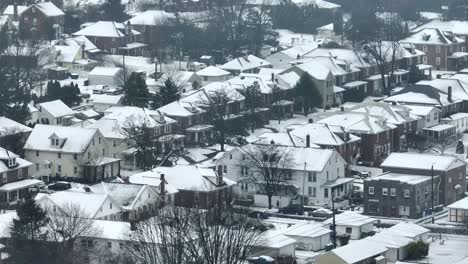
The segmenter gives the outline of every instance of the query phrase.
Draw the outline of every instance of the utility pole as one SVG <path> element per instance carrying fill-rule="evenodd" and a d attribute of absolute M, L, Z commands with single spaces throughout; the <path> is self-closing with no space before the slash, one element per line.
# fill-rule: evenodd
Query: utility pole
<path fill-rule="evenodd" d="M 336 239 L 336 229 L 335 216 L 334 199 L 333 188 L 330 188 L 331 191 L 332 213 L 333 220 L 332 220 L 333 244 L 334 248 L 338 247 L 337 246 Z"/>
<path fill-rule="evenodd" d="M 305 186 L 306 170 L 306 164 L 308 163 L 304 162 L 304 170 L 303 181 L 302 190 L 301 203 L 301 207 L 303 207 L 304 195 L 305 190 Z"/>
<path fill-rule="evenodd" d="M 431 214 L 432 218 L 431 221 L 433 225 L 434 223 L 434 167 L 432 163 L 431 170 Z"/>

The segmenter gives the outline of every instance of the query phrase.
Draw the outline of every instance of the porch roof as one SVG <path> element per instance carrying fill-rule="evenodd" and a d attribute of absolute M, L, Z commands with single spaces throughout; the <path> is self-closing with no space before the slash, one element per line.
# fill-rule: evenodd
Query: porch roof
<path fill-rule="evenodd" d="M 358 87 L 362 85 L 367 85 L 367 82 L 361 81 L 352 81 L 354 82 L 350 82 L 343 85 L 344 88 L 354 88 Z"/>
<path fill-rule="evenodd" d="M 0 187 L 0 192 L 4 192 L 16 190 L 25 188 L 36 185 L 42 182 L 42 181 L 34 179 L 26 179 L 24 180 L 18 181 L 16 182 L 8 183 Z"/>
<path fill-rule="evenodd" d="M 195 126 L 188 127 L 186 130 L 186 132 L 197 132 L 209 130 L 213 128 L 215 126 L 211 125 L 193 125 Z"/>
<path fill-rule="evenodd" d="M 353 182 L 353 178 L 337 178 L 336 180 L 332 181 L 325 182 L 323 185 L 325 187 L 334 187 L 338 186 L 351 182 Z"/>

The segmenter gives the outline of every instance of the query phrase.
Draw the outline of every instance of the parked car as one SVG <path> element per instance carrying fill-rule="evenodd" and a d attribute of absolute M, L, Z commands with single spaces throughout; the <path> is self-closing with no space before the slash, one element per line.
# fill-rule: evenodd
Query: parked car
<path fill-rule="evenodd" d="M 49 190 L 56 191 L 62 191 L 66 190 L 71 189 L 71 184 L 67 182 L 58 182 L 48 185 L 47 189 Z"/>
<path fill-rule="evenodd" d="M 39 190 L 42 190 L 46 188 L 46 187 L 45 183 L 41 182 L 42 183 L 39 183 L 33 186 L 29 187 L 29 192 L 34 192 L 36 193 L 41 191 Z"/>
<path fill-rule="evenodd" d="M 304 213 L 304 208 L 302 205 L 298 204 L 291 204 L 287 206 L 279 209 L 279 213 L 286 214 L 303 215 Z"/>

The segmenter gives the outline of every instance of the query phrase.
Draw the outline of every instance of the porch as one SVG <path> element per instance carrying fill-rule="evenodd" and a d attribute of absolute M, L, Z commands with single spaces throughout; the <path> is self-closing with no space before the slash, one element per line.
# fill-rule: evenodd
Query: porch
<path fill-rule="evenodd" d="M 186 136 L 187 142 L 187 143 L 191 143 L 195 144 L 203 142 L 211 138 L 212 136 L 212 131 L 214 127 L 213 125 L 193 125 L 195 126 L 188 127 L 186 130 L 187 138 Z"/>
<path fill-rule="evenodd" d="M 29 188 L 43 183 L 42 181 L 34 179 L 26 179 L 20 181 L 8 183 L 1 186 L 0 189 L 0 204 L 8 206 L 15 205 L 17 204 L 17 202 L 25 197 L 29 191 Z"/>

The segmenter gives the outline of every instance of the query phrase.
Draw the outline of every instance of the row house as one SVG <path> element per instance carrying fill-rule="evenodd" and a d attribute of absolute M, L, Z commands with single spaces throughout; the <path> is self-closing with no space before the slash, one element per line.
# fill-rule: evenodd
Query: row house
<path fill-rule="evenodd" d="M 222 207 L 232 202 L 233 196 L 233 189 L 236 183 L 225 176 L 222 171 L 216 171 L 211 168 L 205 168 L 194 165 L 177 165 L 173 167 L 158 167 L 151 170 L 135 174 L 129 177 L 129 182 L 135 184 L 146 184 L 157 188 L 161 188 L 161 184 L 165 184 L 169 192 L 169 186 L 176 189 L 173 204 L 176 206 L 206 209 L 216 207 Z"/>
<path fill-rule="evenodd" d="M 397 127 L 393 130 L 392 151 L 402 151 L 406 149 L 406 139 L 408 135 L 415 134 L 417 131 L 417 123 L 420 118 L 417 116 L 411 113 L 410 109 L 401 105 L 382 103 L 384 102 L 364 102 L 359 104 L 347 103 L 343 105 L 348 111 L 366 113 L 372 116 L 384 118 L 387 122 Z"/>
<path fill-rule="evenodd" d="M 417 84 L 412 84 L 414 85 L 409 85 L 404 88 L 399 90 L 392 95 L 388 97 L 383 99 L 384 102 L 394 103 L 403 105 L 430 106 L 438 108 L 441 112 L 441 116 L 437 116 L 437 120 L 440 120 L 440 118 L 456 113 L 463 111 L 463 100 L 453 95 L 451 87 L 447 87 L 447 93 L 435 88 L 431 85 Z"/>
<path fill-rule="evenodd" d="M 455 156 L 447 155 L 431 154 L 409 153 L 392 153 L 381 165 L 384 172 L 389 172 L 410 175 L 438 176 L 440 180 L 434 182 L 434 190 L 437 194 L 438 200 L 435 200 L 435 204 L 439 204 L 448 205 L 460 199 L 464 195 L 466 184 L 466 163 Z"/>
<path fill-rule="evenodd" d="M 448 70 L 451 66 L 453 55 L 455 55 L 463 50 L 465 45 L 465 40 L 458 37 L 451 32 L 446 32 L 436 28 L 423 28 L 406 39 L 401 40 L 402 43 L 406 43 L 413 44 L 418 49 L 427 54 L 423 58 L 422 63 L 431 65 L 438 70 Z"/>
<path fill-rule="evenodd" d="M 368 215 L 388 217 L 408 218 L 417 219 L 427 215 L 431 206 L 432 195 L 431 194 L 431 177 L 422 175 L 410 175 L 387 172 L 386 173 L 364 180 L 364 214 Z M 439 178 L 435 176 L 434 181 L 439 183 Z M 437 196 L 434 201 L 438 201 Z"/>
<path fill-rule="evenodd" d="M 370 115 L 364 112 L 344 111 L 344 108 L 343 111 L 335 113 L 325 114 L 318 116 L 318 123 L 326 124 L 330 126 L 340 126 L 347 132 L 361 138 L 360 148 L 361 152 L 358 156 L 357 160 L 369 164 L 378 164 L 389 155 L 392 150 L 394 137 L 393 134 L 396 128 L 396 126 L 382 117 Z"/>
<path fill-rule="evenodd" d="M 460 48 L 459 52 L 464 52 L 468 51 L 468 21 L 452 20 L 432 20 L 427 23 L 420 26 L 411 31 L 413 32 L 417 32 L 423 29 L 438 29 L 443 32 L 451 32 L 461 39 L 465 40 L 464 46 Z"/>
<path fill-rule="evenodd" d="M 109 143 L 98 129 L 37 124 L 34 128 L 24 146 L 25 158 L 35 164 L 30 173 L 34 178 L 40 178 L 50 180 L 51 177 L 64 178 L 79 181 L 92 182 L 118 176 L 120 175 L 120 159 L 113 158 L 109 152 Z"/>
<path fill-rule="evenodd" d="M 84 36 L 88 39 L 99 49 L 108 53 L 115 54 L 122 54 L 136 56 L 142 56 L 145 52 L 147 45 L 139 42 L 141 42 L 141 33 L 133 29 L 131 23 L 121 23 L 110 21 L 100 21 L 84 24 L 80 30 L 72 34 L 74 36 Z"/>
<path fill-rule="evenodd" d="M 297 195 L 304 195 L 307 204 L 320 206 L 331 207 L 331 199 L 335 199 L 337 207 L 348 206 L 348 199 L 352 192 L 352 179 L 343 177 L 345 174 L 346 162 L 336 150 L 332 149 L 325 149 L 308 147 L 293 147 L 276 145 L 276 142 L 269 142 L 265 145 L 256 143 L 242 147 L 238 147 L 226 152 L 220 157 L 213 161 L 214 165 L 220 170 L 223 169 L 224 176 L 239 183 L 235 191 L 240 195 L 249 198 L 253 198 L 254 205 L 261 206 L 268 206 L 268 198 L 254 182 L 251 177 L 259 177 L 260 182 L 262 177 L 257 170 L 260 168 L 255 168 L 250 160 L 264 147 L 268 147 L 268 144 L 275 144 L 279 151 L 284 152 L 292 161 L 288 168 L 287 178 L 287 182 L 283 188 L 272 197 L 273 204 L 279 204 L 280 207 L 289 205 Z"/>
<path fill-rule="evenodd" d="M 448 95 L 449 97 L 449 92 L 453 96 L 463 101 L 460 111 L 467 113 L 468 111 L 468 85 L 462 80 L 457 79 L 449 77 L 450 78 L 435 78 L 437 79 L 419 81 L 417 84 L 428 85 Z"/>
<path fill-rule="evenodd" d="M 414 115 L 418 116 L 419 118 L 417 122 L 417 134 L 421 134 L 424 128 L 433 126 L 439 124 L 440 119 L 439 118 L 441 115 L 442 111 L 438 109 L 438 108 L 434 106 L 414 105 L 405 105 L 403 106 L 409 109 L 410 109 L 411 113 Z"/>
<path fill-rule="evenodd" d="M 42 183 L 41 180 L 29 179 L 29 170 L 32 164 L 31 162 L 21 158 L 16 154 L 4 148 L 0 148 L 0 174 L 1 178 L 0 185 L 0 206 L 4 209 L 16 204 L 24 198 L 29 192 L 29 188 Z"/>
<path fill-rule="evenodd" d="M 20 30 L 23 37 L 33 39 L 43 39 L 47 40 L 58 39 L 62 37 L 65 17 L 65 13 L 56 6 L 51 2 L 43 2 L 41 3 L 36 3 L 31 5 L 24 10 L 22 12 L 19 19 L 20 23 Z"/>
<path fill-rule="evenodd" d="M 468 129 L 468 113 L 457 113 L 441 119 L 440 121 L 442 124 L 446 124 L 455 126 L 456 130 L 456 134 L 465 133 Z"/>

